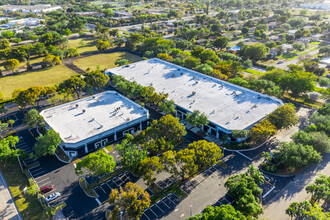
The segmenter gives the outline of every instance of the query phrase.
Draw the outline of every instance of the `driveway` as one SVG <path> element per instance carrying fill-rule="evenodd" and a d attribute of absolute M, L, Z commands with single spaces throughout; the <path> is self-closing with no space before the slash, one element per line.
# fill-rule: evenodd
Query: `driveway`
<path fill-rule="evenodd" d="M 327 155 L 323 155 L 323 160 L 318 164 L 311 165 L 298 175 L 285 187 L 274 197 L 270 201 L 264 208 L 264 214 L 260 217 L 261 219 L 284 220 L 290 220 L 289 216 L 285 214 L 285 211 L 289 206 L 292 202 L 301 202 L 308 199 L 312 196 L 306 193 L 305 189 L 306 185 L 310 184 L 317 178 L 317 174 L 321 174 L 330 175 L 330 154 L 325 154 Z"/>

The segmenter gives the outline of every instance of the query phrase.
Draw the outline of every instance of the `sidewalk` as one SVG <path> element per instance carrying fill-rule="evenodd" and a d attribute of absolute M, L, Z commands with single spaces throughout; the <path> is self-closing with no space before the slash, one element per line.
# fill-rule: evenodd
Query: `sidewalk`
<path fill-rule="evenodd" d="M 1 172 L 0 173 L 0 219 L 11 220 L 22 220 L 22 219 L 17 209 L 14 201 L 10 193 L 9 189 Z"/>
<path fill-rule="evenodd" d="M 305 187 L 312 182 L 317 178 L 317 174 L 321 174 L 330 175 L 330 154 L 325 154 L 322 161 L 318 164 L 311 165 L 298 175 L 269 202 L 267 206 L 264 207 L 264 214 L 259 218 L 261 219 L 284 220 L 290 219 L 288 215 L 285 214 L 285 211 L 289 206 L 292 202 L 301 202 L 308 199 L 312 196 L 306 193 Z"/>

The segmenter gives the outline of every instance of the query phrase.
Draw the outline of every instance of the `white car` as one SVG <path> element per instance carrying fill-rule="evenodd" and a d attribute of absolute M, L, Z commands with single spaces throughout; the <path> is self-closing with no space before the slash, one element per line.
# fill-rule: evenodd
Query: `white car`
<path fill-rule="evenodd" d="M 280 60 L 280 62 L 279 60 L 277 64 L 281 64 L 285 62 L 282 60 Z"/>
<path fill-rule="evenodd" d="M 54 193 L 46 197 L 45 200 L 47 203 L 51 201 L 56 199 L 57 198 L 61 195 L 59 192 L 55 192 L 57 193 Z"/>

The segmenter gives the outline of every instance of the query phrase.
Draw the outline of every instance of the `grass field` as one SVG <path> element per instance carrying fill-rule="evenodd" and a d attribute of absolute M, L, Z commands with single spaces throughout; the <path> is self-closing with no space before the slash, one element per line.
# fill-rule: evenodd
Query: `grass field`
<path fill-rule="evenodd" d="M 32 86 L 53 86 L 63 81 L 76 73 L 72 71 L 72 70 L 62 65 L 58 65 L 49 69 L 37 71 L 32 71 L 23 73 L 17 75 L 0 78 L 0 90 L 3 94 L 4 98 L 11 98 L 12 92 L 16 89 L 24 88 L 28 88 Z"/>
<path fill-rule="evenodd" d="M 97 69 L 97 65 L 99 65 L 101 70 L 116 67 L 115 62 L 117 59 L 121 59 L 123 58 L 129 60 L 130 62 L 134 62 L 142 60 L 142 58 L 133 54 L 125 52 L 114 52 L 116 53 L 103 54 L 99 54 L 79 59 L 73 62 L 75 63 L 73 64 L 84 70 L 88 69 L 86 68 L 91 68 L 91 70 L 95 70 Z"/>
<path fill-rule="evenodd" d="M 21 215 L 24 220 L 36 220 L 45 219 L 43 220 L 49 219 L 44 213 L 40 204 L 37 198 L 32 196 L 23 194 L 23 190 L 25 186 L 29 186 L 29 182 L 25 176 L 20 170 L 18 164 L 12 165 L 6 165 L 6 167 L 3 163 L 0 167 L 12 194 L 13 197 Z"/>
<path fill-rule="evenodd" d="M 69 40 L 69 45 L 70 47 L 74 47 L 78 49 L 78 52 L 82 55 L 87 52 L 96 51 L 97 51 L 97 49 L 95 45 L 94 38 L 78 38 L 80 39 Z"/>

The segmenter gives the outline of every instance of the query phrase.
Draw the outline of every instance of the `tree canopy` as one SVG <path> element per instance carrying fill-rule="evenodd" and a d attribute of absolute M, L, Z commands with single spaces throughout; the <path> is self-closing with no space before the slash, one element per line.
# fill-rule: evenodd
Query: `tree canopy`
<path fill-rule="evenodd" d="M 35 144 L 33 148 L 37 157 L 41 157 L 49 154 L 52 155 L 55 153 L 56 149 L 61 142 L 61 138 L 60 138 L 59 134 L 52 129 L 49 129 L 45 135 L 43 135 L 41 134 L 37 139 L 37 143 Z"/>
<path fill-rule="evenodd" d="M 108 173 L 113 171 L 116 166 L 116 163 L 111 155 L 109 155 L 102 151 L 97 151 L 99 152 L 89 154 L 82 160 L 78 162 L 76 167 L 75 169 L 77 174 L 82 174 L 83 172 L 82 168 L 83 169 L 87 169 L 91 172 L 93 176 L 100 176 Z"/>

